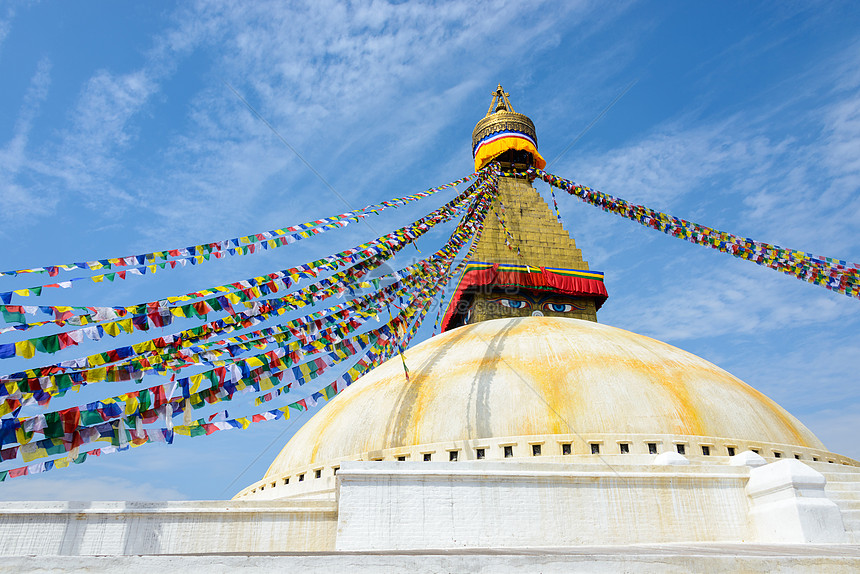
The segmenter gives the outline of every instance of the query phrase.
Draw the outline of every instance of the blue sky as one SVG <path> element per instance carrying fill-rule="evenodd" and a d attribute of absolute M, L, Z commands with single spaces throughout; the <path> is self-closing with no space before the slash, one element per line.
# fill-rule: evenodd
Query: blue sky
<path fill-rule="evenodd" d="M 549 171 L 622 198 L 756 240 L 860 262 L 860 10 L 851 2 L 552 2 L 342 3 L 338 2 L 32 3 L 6 1 L 0 9 L 0 268 L 11 269 L 139 253 L 199 243 L 281 227 L 345 211 L 345 205 L 231 92 L 231 85 L 354 207 L 433 187 L 471 173 L 470 135 L 500 81 L 517 109 L 535 120 L 541 153 L 552 163 Z M 860 460 L 860 384 L 860 306 L 857 301 L 701 247 L 696 247 L 560 196 L 563 219 L 592 268 L 604 271 L 610 296 L 599 321 L 664 340 L 720 365 L 777 401 L 809 426 L 831 449 Z M 290 420 L 111 455 L 66 470 L 5 482 L 0 498 L 119 499 L 225 498 L 260 476 L 301 420 Z M 83 286 L 39 299 L 44 304 L 126 305 L 241 279 L 315 259 L 410 222 L 446 199 L 448 194 L 288 248 L 112 284 Z M 563 157 L 558 155 L 630 84 L 630 89 Z M 6 279 L 2 290 L 28 286 L 32 280 Z M 422 252 L 444 237 L 441 230 L 422 242 Z M 57 361 L 84 354 L 79 351 L 57 354 Z"/>

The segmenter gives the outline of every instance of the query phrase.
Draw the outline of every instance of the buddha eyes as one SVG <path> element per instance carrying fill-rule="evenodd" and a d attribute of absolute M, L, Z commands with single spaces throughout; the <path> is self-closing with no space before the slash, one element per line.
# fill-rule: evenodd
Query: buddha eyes
<path fill-rule="evenodd" d="M 513 309 L 530 309 L 534 307 L 557 313 L 567 313 L 573 311 L 580 311 L 585 309 L 575 304 L 563 303 L 555 303 L 549 302 L 541 304 L 529 302 L 525 300 L 506 298 L 496 298 L 489 301 Z"/>
<path fill-rule="evenodd" d="M 500 298 L 491 300 L 505 307 L 516 309 L 521 309 L 530 308 L 530 304 L 526 301 L 504 298 Z"/>

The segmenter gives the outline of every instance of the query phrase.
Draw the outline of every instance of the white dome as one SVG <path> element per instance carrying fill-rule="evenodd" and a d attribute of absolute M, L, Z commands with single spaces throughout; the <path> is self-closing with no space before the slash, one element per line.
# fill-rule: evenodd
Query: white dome
<path fill-rule="evenodd" d="M 271 465 L 264 479 L 339 460 L 360 458 L 362 454 L 401 447 L 479 439 L 541 435 L 674 435 L 715 437 L 827 450 L 809 429 L 773 401 L 729 373 L 692 354 L 653 339 L 612 327 L 584 320 L 543 317 L 491 320 L 455 329 L 421 343 L 405 353 L 411 381 L 407 384 L 400 358 L 395 357 L 366 375 L 331 401 L 293 436 Z"/>

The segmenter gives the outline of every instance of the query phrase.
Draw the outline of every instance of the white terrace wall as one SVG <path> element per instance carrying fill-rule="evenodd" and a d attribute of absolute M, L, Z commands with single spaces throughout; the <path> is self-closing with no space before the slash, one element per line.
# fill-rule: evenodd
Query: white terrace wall
<path fill-rule="evenodd" d="M 59 503 L 55 502 L 12 502 L 0 507 L 0 556 L 84 556 L 211 555 L 356 551 L 383 552 L 459 549 L 572 548 L 578 546 L 683 543 L 836 543 L 849 541 L 843 522 L 843 510 L 827 497 L 824 476 L 794 458 L 769 464 L 753 453 L 740 453 L 728 464 L 692 464 L 679 454 L 668 452 L 655 457 L 651 464 L 579 463 L 476 461 L 442 462 L 406 462 L 384 461 L 344 462 L 337 476 L 337 489 L 328 500 L 293 499 L 232 501 Z"/>
<path fill-rule="evenodd" d="M 243 502 L 190 501 L 186 502 L 17 502 L 5 503 L 0 510 L 0 556 L 27 555 L 131 555 L 308 551 L 331 550 L 335 544 L 337 513 L 335 502 L 311 501 Z"/>
<path fill-rule="evenodd" d="M 481 461 L 452 464 L 395 462 L 356 463 L 344 462 L 339 472 L 338 550 L 420 549 L 470 547 L 566 547 L 578 545 L 721 541 L 748 542 L 755 536 L 749 517 L 749 500 L 744 490 L 751 469 L 724 465 L 658 466 L 622 466 L 487 462 Z"/>

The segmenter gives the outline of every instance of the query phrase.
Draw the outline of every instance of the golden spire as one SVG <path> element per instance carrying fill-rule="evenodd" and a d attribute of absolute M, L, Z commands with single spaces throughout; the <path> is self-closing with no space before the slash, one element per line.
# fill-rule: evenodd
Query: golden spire
<path fill-rule="evenodd" d="M 487 115 L 479 120 L 472 134 L 473 152 L 476 171 L 494 160 L 509 170 L 498 179 L 498 188 L 491 212 L 484 221 L 484 228 L 442 321 L 443 332 L 464 324 L 506 317 L 554 316 L 596 321 L 596 313 L 607 297 L 602 273 L 590 270 L 574 240 L 532 185 L 525 167 L 534 166 L 543 169 L 545 162 L 538 152 L 534 124 L 526 115 L 514 111 L 500 83 L 493 95 Z"/>

